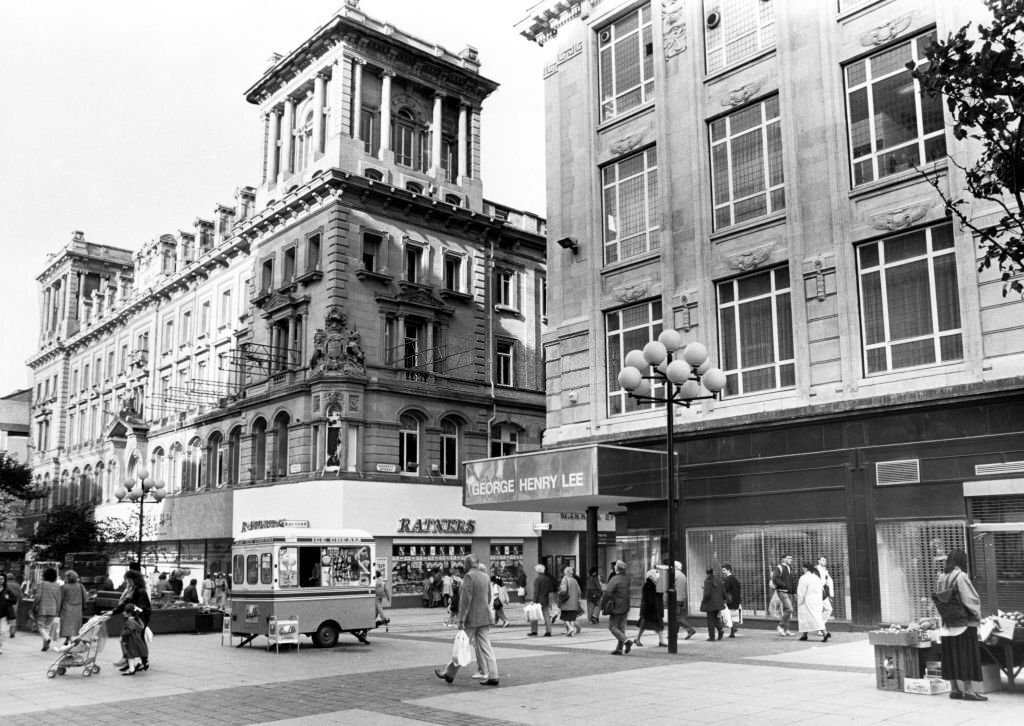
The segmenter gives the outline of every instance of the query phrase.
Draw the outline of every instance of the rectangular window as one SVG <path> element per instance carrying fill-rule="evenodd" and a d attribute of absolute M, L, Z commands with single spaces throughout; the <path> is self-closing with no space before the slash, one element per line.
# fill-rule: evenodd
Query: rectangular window
<path fill-rule="evenodd" d="M 266 260 L 262 263 L 261 274 L 261 282 L 260 293 L 265 294 L 269 292 L 273 289 L 274 281 L 274 262 L 272 258 Z"/>
<path fill-rule="evenodd" d="M 495 344 L 495 381 L 497 385 L 510 387 L 514 385 L 514 367 L 515 361 L 514 356 L 515 346 L 515 342 L 511 340 L 497 340 Z"/>
<path fill-rule="evenodd" d="M 309 236 L 307 240 L 306 261 L 306 271 L 311 272 L 320 269 L 321 241 L 321 236 L 318 232 Z"/>
<path fill-rule="evenodd" d="M 456 426 L 449 421 L 442 422 L 442 431 L 440 439 L 440 472 L 442 476 L 449 477 L 457 477 L 459 464 L 458 457 L 458 430 Z"/>
<path fill-rule="evenodd" d="M 714 222 L 715 230 L 767 215 L 785 208 L 783 181 L 782 146 L 779 118 L 779 102 L 776 96 L 715 120 L 709 123 L 713 196 Z"/>
<path fill-rule="evenodd" d="M 444 257 L 444 282 L 445 288 L 452 291 L 463 292 L 462 258 L 456 255 L 446 254 Z"/>
<path fill-rule="evenodd" d="M 402 473 L 414 474 L 418 474 L 418 429 L 414 428 L 408 428 L 400 430 L 400 469 Z"/>
<path fill-rule="evenodd" d="M 644 5 L 598 31 L 600 105 L 602 122 L 616 117 L 654 98 L 653 40 L 650 5 Z"/>
<path fill-rule="evenodd" d="M 865 375 L 894 370 L 963 359 L 963 349 L 958 284 L 952 225 L 943 224 L 862 245 L 856 248 L 860 286 L 861 328 Z"/>
<path fill-rule="evenodd" d="M 362 236 L 363 240 L 362 259 L 364 269 L 371 272 L 381 272 L 383 267 L 382 253 L 383 245 L 383 236 L 377 233 L 364 232 Z"/>
<path fill-rule="evenodd" d="M 605 318 L 607 350 L 608 394 L 608 404 L 609 416 L 656 406 L 653 402 L 640 402 L 629 396 L 620 387 L 617 380 L 619 373 L 624 365 L 624 358 L 630 350 L 641 349 L 649 342 L 657 339 L 662 330 L 662 307 L 660 301 L 651 301 L 630 306 L 606 313 Z M 659 383 L 652 387 L 652 396 L 660 397 L 663 385 Z"/>
<path fill-rule="evenodd" d="M 405 250 L 405 278 L 408 282 L 419 283 L 421 279 L 421 273 L 423 253 L 423 248 L 417 245 L 407 244 Z"/>
<path fill-rule="evenodd" d="M 91 382 L 90 377 L 90 364 L 86 363 L 83 368 L 82 386 L 82 390 L 87 389 L 90 385 Z"/>
<path fill-rule="evenodd" d="M 179 339 L 179 345 L 183 346 L 189 344 L 191 341 L 192 334 L 191 315 L 192 315 L 190 310 L 183 311 Z"/>
<path fill-rule="evenodd" d="M 211 309 L 211 302 L 208 300 L 202 303 L 200 309 L 199 324 L 197 334 L 200 337 L 208 335 L 210 329 Z"/>
<path fill-rule="evenodd" d="M 911 60 L 924 67 L 924 50 L 936 37 L 932 31 L 850 64 L 844 68 L 853 184 L 858 185 L 914 168 L 945 156 L 946 152 L 942 100 L 940 96 L 930 97 L 923 91 L 906 66 Z"/>
<path fill-rule="evenodd" d="M 126 343 L 121 346 L 120 354 L 119 367 L 119 372 L 122 374 L 126 372 L 128 363 L 128 344 Z"/>
<path fill-rule="evenodd" d="M 70 391 L 74 393 L 78 391 L 79 375 L 78 369 L 72 370 L 71 387 Z M 42 383 L 37 384 L 37 398 L 44 400 L 49 397 L 41 396 L 41 389 Z"/>
<path fill-rule="evenodd" d="M 795 367 L 792 334 L 791 302 L 788 266 L 774 269 L 730 280 L 717 284 L 719 328 L 722 368 L 726 375 L 726 394 L 738 395 L 795 386 Z"/>
<path fill-rule="evenodd" d="M 659 248 L 659 204 L 656 149 L 653 147 L 602 168 L 605 264 L 609 264 L 641 255 Z"/>
<path fill-rule="evenodd" d="M 295 276 L 296 268 L 296 262 L 297 248 L 293 246 L 284 251 L 283 272 L 282 284 L 287 284 L 291 282 Z"/>
<path fill-rule="evenodd" d="M 78 443 L 76 435 L 76 413 L 70 412 L 68 421 L 69 425 L 69 446 L 73 446 Z"/>
<path fill-rule="evenodd" d="M 774 0 L 704 0 L 705 43 L 707 72 L 713 73 L 775 45 L 776 39 L 774 20 Z"/>
<path fill-rule="evenodd" d="M 511 456 L 518 452 L 518 431 L 507 425 L 500 425 L 493 428 L 491 434 L 491 457 Z"/>
<path fill-rule="evenodd" d="M 364 107 L 361 111 L 360 128 L 360 137 L 364 143 L 364 152 L 374 156 L 378 154 L 380 146 L 380 133 L 379 112 L 375 110 Z M 361 66 L 357 66 L 356 72 L 361 72 Z"/>
<path fill-rule="evenodd" d="M 114 350 L 110 350 L 107 355 L 106 378 L 110 379 L 114 378 L 116 374 L 115 365 L 115 355 L 116 355 Z"/>
<path fill-rule="evenodd" d="M 174 320 L 166 320 L 164 326 L 164 337 L 162 343 L 162 353 L 168 353 L 172 350 L 174 343 Z"/>
<path fill-rule="evenodd" d="M 100 356 L 96 356 L 93 371 L 93 380 L 92 382 L 94 386 L 99 386 L 101 379 L 102 359 Z"/>
<path fill-rule="evenodd" d="M 541 317 L 545 323 L 548 316 L 548 288 L 547 281 L 545 276 L 538 276 L 539 294 L 539 306 Z"/>
<path fill-rule="evenodd" d="M 517 310 L 517 276 L 515 272 L 510 270 L 497 270 L 495 273 L 495 300 L 496 304 Z"/>
<path fill-rule="evenodd" d="M 230 289 L 228 290 L 224 290 L 221 294 L 221 298 L 219 314 L 219 326 L 224 327 L 229 325 L 231 321 L 231 314 L 232 310 L 231 301 L 232 293 Z"/>

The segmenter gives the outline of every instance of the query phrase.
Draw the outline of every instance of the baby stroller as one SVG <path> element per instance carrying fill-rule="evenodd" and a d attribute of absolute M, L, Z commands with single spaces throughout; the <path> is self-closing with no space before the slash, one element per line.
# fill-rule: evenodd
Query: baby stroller
<path fill-rule="evenodd" d="M 47 677 L 52 678 L 58 675 L 64 676 L 68 667 L 83 667 L 83 676 L 87 677 L 100 672 L 100 665 L 95 661 L 104 648 L 107 638 L 106 625 L 110 615 L 94 615 L 80 628 L 76 636 L 71 639 L 68 644 L 57 648 L 60 657 L 47 669 Z"/>

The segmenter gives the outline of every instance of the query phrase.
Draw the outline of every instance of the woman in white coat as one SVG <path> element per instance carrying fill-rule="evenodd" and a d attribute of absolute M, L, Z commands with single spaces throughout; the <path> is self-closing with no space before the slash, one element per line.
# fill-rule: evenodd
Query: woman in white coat
<path fill-rule="evenodd" d="M 804 641 L 808 640 L 808 632 L 815 631 L 820 635 L 823 643 L 830 638 L 830 634 L 825 629 L 825 624 L 823 612 L 823 591 L 821 579 L 813 564 L 805 562 L 802 566 L 803 572 L 797 584 L 797 609 L 798 629 L 801 634 L 799 640 Z"/>
<path fill-rule="evenodd" d="M 827 567 L 827 558 L 823 555 L 819 557 L 816 569 L 821 579 L 823 594 L 823 619 L 825 623 L 825 628 L 827 633 L 827 622 L 832 616 L 834 610 L 832 601 L 836 594 L 834 581 Z"/>

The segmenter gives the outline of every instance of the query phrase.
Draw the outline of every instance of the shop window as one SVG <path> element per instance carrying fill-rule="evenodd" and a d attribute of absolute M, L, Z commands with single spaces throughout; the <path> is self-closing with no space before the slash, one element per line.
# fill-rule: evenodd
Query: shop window
<path fill-rule="evenodd" d="M 772 593 L 768 583 L 770 570 L 787 554 L 792 555 L 797 573 L 802 562 L 817 563 L 820 556 L 825 556 L 836 588 L 833 598 L 834 619 L 847 621 L 850 617 L 850 575 L 846 523 L 797 523 L 775 526 L 747 526 L 686 529 L 688 593 L 691 610 L 695 611 L 702 598 L 703 573 L 711 566 L 718 572 L 723 564 L 731 564 L 735 575 L 740 580 L 744 613 L 766 618 L 766 609 Z M 894 584 L 903 578 L 894 573 L 890 579 Z"/>
<path fill-rule="evenodd" d="M 472 546 L 469 542 L 457 543 L 440 540 L 436 542 L 409 544 L 397 543 L 392 545 L 392 569 L 390 577 L 393 594 L 422 594 L 424 580 L 434 572 L 436 568 L 440 573 L 446 570 L 452 573 L 461 572 L 463 558 L 472 552 Z"/>
<path fill-rule="evenodd" d="M 938 575 L 943 571 L 946 555 L 954 548 L 966 549 L 966 529 L 964 520 L 932 520 L 928 521 L 890 521 L 876 523 L 876 535 L 881 617 L 884 622 L 905 623 L 925 617 L 937 617 L 937 612 L 930 598 Z"/>

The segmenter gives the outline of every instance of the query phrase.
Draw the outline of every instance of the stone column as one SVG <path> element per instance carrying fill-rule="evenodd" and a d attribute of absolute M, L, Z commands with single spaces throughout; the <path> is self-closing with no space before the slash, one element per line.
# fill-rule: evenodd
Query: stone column
<path fill-rule="evenodd" d="M 469 140 L 471 147 L 468 157 L 465 175 L 468 178 L 474 178 L 480 167 L 480 108 L 474 107 L 470 109 L 470 124 Z"/>
<path fill-rule="evenodd" d="M 391 151 L 391 81 L 393 74 L 385 71 L 382 76 L 381 106 L 380 121 L 380 142 L 379 159 L 386 160 L 387 153 Z"/>
<path fill-rule="evenodd" d="M 267 182 L 270 184 L 276 183 L 280 169 L 280 134 L 281 112 L 279 108 L 275 107 L 268 114 L 269 125 L 268 160 Z"/>
<path fill-rule="evenodd" d="M 313 143 L 309 162 L 324 153 L 324 125 L 325 117 L 324 110 L 326 103 L 326 84 L 327 78 L 325 72 L 318 72 L 314 81 L 313 103 L 314 107 L 313 124 Z"/>
<path fill-rule="evenodd" d="M 285 100 L 281 131 L 282 150 L 280 164 L 280 173 L 279 180 L 283 181 L 286 178 L 293 172 L 294 168 L 293 164 L 294 136 L 294 118 L 295 104 L 293 100 L 289 98 Z"/>
<path fill-rule="evenodd" d="M 295 338 L 296 317 L 292 316 L 288 318 L 288 324 L 287 339 L 285 347 L 285 367 L 290 369 L 295 363 L 295 355 L 292 351 L 292 344 Z"/>
<path fill-rule="evenodd" d="M 41 293 L 42 298 L 41 303 L 41 332 L 45 335 L 50 332 L 50 323 L 51 317 L 50 310 L 53 303 L 52 299 L 52 287 L 47 286 L 42 288 Z"/>
<path fill-rule="evenodd" d="M 443 175 L 441 152 L 442 146 L 442 127 L 443 105 L 444 95 L 440 93 L 435 93 L 433 100 L 433 108 L 431 132 L 431 175 L 436 179 L 440 179 Z"/>
<path fill-rule="evenodd" d="M 466 104 L 460 104 L 458 119 L 457 160 L 458 168 L 457 183 L 461 184 L 463 178 L 468 177 L 467 170 L 468 147 L 467 128 L 467 124 L 468 108 Z"/>
<path fill-rule="evenodd" d="M 351 101 L 352 127 L 352 138 L 357 139 L 361 139 L 362 102 L 362 83 L 363 67 L 365 63 L 362 59 L 352 58 L 353 80 L 353 85 Z"/>

